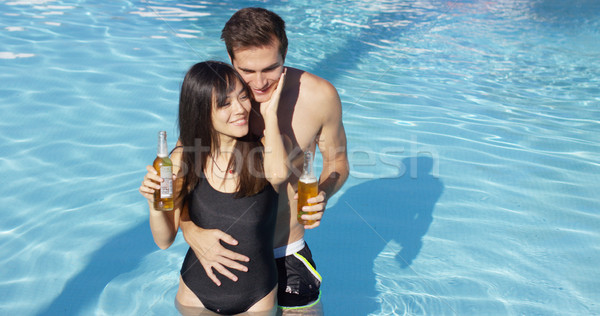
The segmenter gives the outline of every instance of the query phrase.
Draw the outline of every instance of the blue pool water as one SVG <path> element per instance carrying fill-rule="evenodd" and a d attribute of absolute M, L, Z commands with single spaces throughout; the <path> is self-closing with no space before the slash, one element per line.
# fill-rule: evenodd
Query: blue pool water
<path fill-rule="evenodd" d="M 176 315 L 173 303 L 180 265 L 187 247 L 180 235 L 172 248 L 162 252 L 153 244 L 147 222 L 147 208 L 137 189 L 145 172 L 143 167 L 154 159 L 157 130 L 167 130 L 172 145 L 177 134 L 175 122 L 179 85 L 188 66 L 206 59 L 226 60 L 224 45 L 219 39 L 221 26 L 237 8 L 260 5 L 279 13 L 287 21 L 290 46 L 286 64 L 311 71 L 333 82 L 342 99 L 352 172 L 345 186 L 331 201 L 322 226 L 306 234 L 323 278 L 323 302 L 326 315 L 600 315 L 600 180 L 600 3 L 594 0 L 404 1 L 244 1 L 224 2 L 168 1 L 4 0 L 0 2 L 0 175 L 6 188 L 0 199 L 0 315 Z"/>

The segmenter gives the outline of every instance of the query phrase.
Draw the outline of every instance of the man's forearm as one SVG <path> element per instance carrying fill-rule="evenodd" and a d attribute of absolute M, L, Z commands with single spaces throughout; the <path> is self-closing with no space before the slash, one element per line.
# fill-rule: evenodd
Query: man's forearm
<path fill-rule="evenodd" d="M 183 211 L 180 217 L 180 228 L 186 241 L 192 248 L 192 249 L 197 250 L 197 245 L 193 245 L 193 239 L 189 237 L 193 230 L 203 230 L 192 222 L 189 216 L 187 209 Z"/>
<path fill-rule="evenodd" d="M 336 193 L 343 185 L 347 179 L 349 174 L 349 165 L 347 159 L 340 159 L 334 163 L 324 166 L 319 182 L 319 190 L 325 192 L 328 199 Z M 332 168 L 328 167 L 332 165 Z"/>

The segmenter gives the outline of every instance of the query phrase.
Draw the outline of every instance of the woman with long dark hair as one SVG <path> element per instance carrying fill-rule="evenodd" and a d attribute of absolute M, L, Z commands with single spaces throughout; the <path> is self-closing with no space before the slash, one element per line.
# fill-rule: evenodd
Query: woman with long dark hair
<path fill-rule="evenodd" d="M 180 312 L 203 308 L 222 314 L 235 314 L 245 312 L 275 311 L 276 301 L 277 271 L 273 255 L 273 237 L 276 217 L 278 185 L 288 178 L 287 153 L 278 127 L 277 112 L 280 92 L 283 88 L 285 73 L 281 76 L 278 89 L 274 92 L 270 103 L 260 105 L 259 111 L 252 108 L 251 93 L 239 74 L 230 66 L 222 62 L 208 61 L 193 65 L 186 75 L 182 85 L 179 106 L 179 139 L 172 155 L 174 179 L 174 211 L 156 211 L 153 205 L 153 194 L 160 186 L 161 179 L 152 166 L 147 166 L 148 171 L 140 188 L 142 195 L 147 198 L 150 210 L 150 224 L 155 243 L 162 249 L 169 248 L 178 233 L 180 216 L 189 216 L 190 220 L 200 227 L 221 230 L 237 239 L 236 251 L 242 253 L 251 260 L 246 264 L 248 271 L 237 276 L 237 281 L 226 279 L 219 285 L 215 284 L 204 269 L 193 251 L 189 249 L 182 266 L 179 289 L 176 298 L 176 304 Z M 250 115 L 261 115 L 265 123 L 264 135 L 251 135 L 249 127 Z"/>

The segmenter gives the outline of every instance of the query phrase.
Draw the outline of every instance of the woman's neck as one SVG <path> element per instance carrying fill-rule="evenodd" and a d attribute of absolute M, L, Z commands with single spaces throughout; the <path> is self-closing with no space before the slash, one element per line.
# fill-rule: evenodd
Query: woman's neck
<path fill-rule="evenodd" d="M 234 150 L 237 140 L 236 138 L 228 137 L 230 136 L 221 135 L 220 139 L 219 140 L 219 147 L 217 152 L 214 152 L 210 154 L 214 157 L 221 157 L 225 158 L 226 161 L 229 161 L 229 159 L 234 152 Z"/>
<path fill-rule="evenodd" d="M 235 191 L 235 187 L 231 187 L 231 181 L 225 181 L 227 180 L 235 180 L 234 171 L 230 167 L 229 162 L 236 152 L 234 152 L 237 139 L 221 135 L 219 142 L 219 148 L 211 152 L 210 154 L 212 162 L 209 168 L 213 184 L 212 185 L 219 190 L 226 192 Z"/>

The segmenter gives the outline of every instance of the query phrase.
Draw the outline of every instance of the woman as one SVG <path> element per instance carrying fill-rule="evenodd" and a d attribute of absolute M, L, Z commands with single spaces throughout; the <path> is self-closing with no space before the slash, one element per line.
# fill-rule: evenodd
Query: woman
<path fill-rule="evenodd" d="M 202 307 L 223 314 L 235 314 L 245 312 L 274 311 L 276 303 L 277 273 L 272 249 L 277 206 L 277 186 L 288 177 L 287 155 L 279 130 L 277 118 L 277 110 L 285 74 L 281 76 L 278 86 L 270 103 L 260 105 L 260 112 L 265 122 L 264 136 L 260 139 L 250 134 L 248 123 L 253 115 L 249 88 L 231 66 L 220 62 L 208 61 L 194 65 L 187 73 L 182 85 L 179 108 L 179 142 L 171 156 L 176 176 L 174 184 L 175 203 L 173 212 L 156 211 L 153 207 L 153 192 L 160 188 L 160 178 L 152 166 L 147 166 L 148 171 L 140 188 L 142 195 L 148 199 L 150 210 L 150 225 L 155 242 L 162 249 L 168 248 L 176 237 L 182 212 L 186 212 L 194 223 L 204 228 L 224 230 L 238 240 L 237 250 L 251 259 L 247 264 L 248 271 L 239 275 L 237 282 L 225 280 L 218 286 L 210 280 L 193 251 L 189 249 L 183 263 L 176 303 L 181 313 L 191 308 Z"/>

